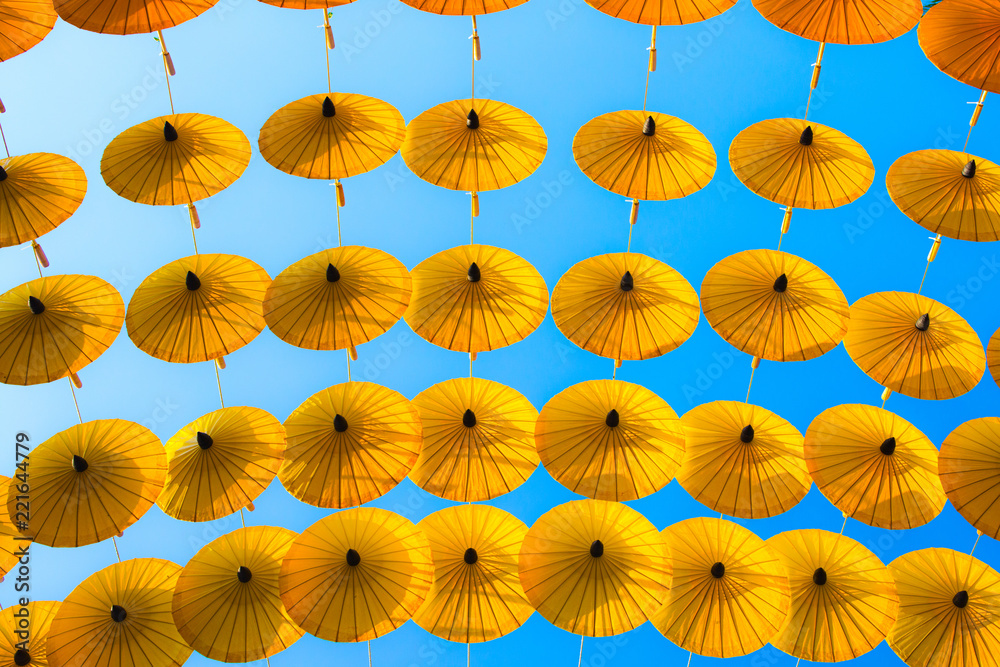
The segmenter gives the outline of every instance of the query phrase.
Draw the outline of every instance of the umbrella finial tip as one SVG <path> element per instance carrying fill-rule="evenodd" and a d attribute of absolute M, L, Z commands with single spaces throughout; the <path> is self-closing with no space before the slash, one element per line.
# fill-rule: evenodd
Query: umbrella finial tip
<path fill-rule="evenodd" d="M 332 263 L 328 263 L 328 266 L 326 270 L 326 280 L 331 283 L 334 283 L 340 280 L 341 275 L 339 271 Z"/>
<path fill-rule="evenodd" d="M 607 426 L 613 428 L 618 426 L 620 422 L 620 415 L 616 409 L 611 409 L 606 416 L 605 422 Z"/>
<path fill-rule="evenodd" d="M 469 565 L 475 564 L 478 560 L 478 554 L 475 548 L 470 547 L 465 551 L 464 556 L 464 562 Z"/>
<path fill-rule="evenodd" d="M 634 279 L 630 271 L 626 271 L 622 278 L 620 282 L 620 289 L 626 292 L 630 291 L 634 289 Z"/>
<path fill-rule="evenodd" d="M 969 601 L 969 595 L 966 590 L 962 590 L 955 594 L 952 600 L 953 604 L 958 608 L 965 608 Z"/>
<path fill-rule="evenodd" d="M 710 571 L 712 576 L 717 579 L 721 579 L 725 574 L 726 569 L 724 564 L 721 562 L 717 562 L 712 565 Z"/>
<path fill-rule="evenodd" d="M 322 112 L 323 116 L 328 118 L 335 116 L 335 107 L 330 97 L 326 96 L 322 104 Z"/>
<path fill-rule="evenodd" d="M 604 551 L 604 546 L 601 540 L 596 540 L 591 543 L 590 549 L 590 555 L 595 558 L 603 557 Z"/>
<path fill-rule="evenodd" d="M 196 434 L 196 439 L 197 443 L 202 450 L 206 450 L 210 448 L 214 443 L 213 438 L 208 434 L 204 432 L 198 431 Z"/>
<path fill-rule="evenodd" d="M 338 413 L 335 417 L 333 421 L 334 428 L 336 432 L 341 433 L 345 432 L 348 428 L 348 424 L 347 420 L 343 416 Z"/>
<path fill-rule="evenodd" d="M 28 303 L 29 303 L 29 307 L 32 313 L 37 315 L 43 313 L 45 310 L 45 306 L 41 300 L 33 296 L 29 296 Z"/>
<path fill-rule="evenodd" d="M 467 409 L 464 413 L 462 418 L 462 422 L 465 427 L 470 428 L 474 427 L 477 423 L 477 419 L 474 412 L 470 409 Z"/>
<path fill-rule="evenodd" d="M 195 291 L 199 289 L 201 285 L 200 279 L 192 271 L 188 271 L 185 278 L 185 285 L 189 291 Z"/>
<path fill-rule="evenodd" d="M 174 127 L 169 121 L 165 121 L 163 131 L 165 139 L 169 142 L 176 141 L 179 135 Z"/>
<path fill-rule="evenodd" d="M 474 109 L 471 109 L 467 116 L 467 127 L 470 129 L 477 129 L 480 125 L 480 121 L 478 115 Z"/>
<path fill-rule="evenodd" d="M 774 281 L 773 286 L 774 291 L 778 293 L 783 293 L 787 290 L 788 286 L 788 279 L 786 274 L 783 273 Z"/>
<path fill-rule="evenodd" d="M 74 454 L 72 458 L 72 466 L 76 472 L 81 473 L 87 470 L 89 466 L 88 462 L 82 457 Z"/>
<path fill-rule="evenodd" d="M 1 164 L 0 167 L 0 183 L 8 178 L 8 176 L 7 172 Z"/>
<path fill-rule="evenodd" d="M 127 617 L 127 611 L 121 605 L 114 604 L 111 608 L 110 612 L 112 620 L 117 623 L 122 623 Z"/>
<path fill-rule="evenodd" d="M 814 138 L 814 134 L 813 130 L 811 126 L 807 126 L 802 132 L 800 136 L 799 142 L 801 145 L 808 146 L 812 144 Z"/>
<path fill-rule="evenodd" d="M 470 282 L 479 282 L 482 276 L 481 274 L 481 270 L 475 262 L 472 262 L 467 272 L 467 277 Z"/>
<path fill-rule="evenodd" d="M 741 442 L 748 444 L 753 441 L 755 434 L 754 428 L 750 425 L 747 425 L 741 430 L 740 437 Z"/>
<path fill-rule="evenodd" d="M 828 576 L 825 570 L 821 567 L 815 570 L 813 574 L 813 580 L 814 584 L 819 585 L 826 585 L 828 578 Z"/>
<path fill-rule="evenodd" d="M 252 573 L 249 568 L 244 566 L 240 566 L 237 570 L 237 578 L 239 582 L 244 583 L 248 583 L 252 578 Z"/>
<path fill-rule="evenodd" d="M 656 129 L 656 125 L 654 120 L 652 116 L 648 116 L 644 122 L 642 128 L 642 134 L 646 136 L 651 136 L 655 135 Z"/>
<path fill-rule="evenodd" d="M 15 651 L 14 656 L 14 663 L 19 667 L 24 667 L 30 664 L 31 660 L 31 657 L 28 651 L 22 648 L 20 648 Z"/>
<path fill-rule="evenodd" d="M 977 167 L 975 159 L 972 159 L 964 166 L 961 173 L 963 177 L 972 179 L 975 176 Z"/>
<path fill-rule="evenodd" d="M 346 560 L 349 566 L 353 567 L 357 567 L 361 562 L 361 558 L 359 552 L 352 548 L 349 548 L 346 556 Z"/>
<path fill-rule="evenodd" d="M 894 454 L 897 445 L 895 437 L 889 437 L 882 442 L 879 448 L 881 453 L 887 456 Z"/>
<path fill-rule="evenodd" d="M 930 324 L 930 320 L 929 313 L 925 313 L 919 317 L 915 324 L 916 329 L 920 331 L 926 332 L 929 328 Z"/>

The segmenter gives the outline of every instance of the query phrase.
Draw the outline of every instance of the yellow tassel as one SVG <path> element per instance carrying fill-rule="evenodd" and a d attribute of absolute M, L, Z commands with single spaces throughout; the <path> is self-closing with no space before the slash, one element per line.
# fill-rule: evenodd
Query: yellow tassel
<path fill-rule="evenodd" d="M 249 502 L 246 506 L 246 508 L 249 512 L 253 512 L 255 510 L 255 506 L 253 502 Z"/>
<path fill-rule="evenodd" d="M 939 234 L 933 241 L 932 246 L 928 254 L 927 261 L 929 262 L 933 262 L 937 255 L 939 247 L 941 243 L 941 238 Z"/>
<path fill-rule="evenodd" d="M 123 535 L 124 531 L 120 531 L 117 535 L 118 538 L 123 538 Z"/>
<path fill-rule="evenodd" d="M 881 398 L 883 402 L 887 400 L 891 394 L 891 390 L 888 387 L 884 388 L 884 389 L 881 394 Z"/>
<path fill-rule="evenodd" d="M 974 103 L 976 104 L 972 117 L 970 121 L 970 127 L 975 127 L 977 123 L 984 105 L 985 99 L 987 95 L 987 91 L 983 90 L 978 102 Z"/>
<path fill-rule="evenodd" d="M 187 206 L 191 223 L 194 229 L 200 229 L 201 227 L 200 218 L 198 214 L 197 210 L 194 204 L 189 203 Z"/>
<path fill-rule="evenodd" d="M 657 62 L 656 47 L 650 47 L 649 50 L 649 68 L 648 68 L 650 72 L 656 72 Z"/>
<path fill-rule="evenodd" d="M 335 46 L 334 38 L 331 26 L 329 20 L 329 8 L 324 8 L 323 12 L 324 16 L 324 28 L 326 44 L 328 50 L 333 50 Z"/>
<path fill-rule="evenodd" d="M 32 247 L 35 254 L 38 260 L 42 267 L 47 268 L 49 267 L 49 262 L 46 255 L 43 250 L 41 246 L 34 240 L 32 240 Z"/>
<path fill-rule="evenodd" d="M 618 359 L 615 359 L 615 367 L 616 369 L 620 368 L 622 364 L 622 360 Z"/>
<path fill-rule="evenodd" d="M 637 222 L 639 207 L 639 199 L 633 199 L 630 214 L 630 224 L 635 225 Z"/>
<path fill-rule="evenodd" d="M 346 199 L 343 186 L 339 180 L 336 180 L 336 186 L 337 200 L 338 206 L 342 207 L 346 206 Z"/>
<path fill-rule="evenodd" d="M 225 369 L 226 367 L 226 363 L 224 359 L 224 357 L 219 357 L 215 359 L 216 364 L 219 369 Z"/>
<path fill-rule="evenodd" d="M 478 192 L 471 192 L 471 197 L 472 217 L 479 217 L 480 213 L 479 201 Z"/>
<path fill-rule="evenodd" d="M 786 207 L 784 215 L 781 229 L 781 233 L 784 234 L 788 233 L 792 217 L 792 213 L 793 209 L 790 207 Z"/>
<path fill-rule="evenodd" d="M 480 40 L 478 34 L 474 34 L 472 38 L 473 40 L 473 54 L 476 61 L 481 61 L 481 53 Z"/>
<path fill-rule="evenodd" d="M 82 389 L 82 381 L 77 373 L 70 374 L 70 378 L 74 386 L 78 389 Z"/>
<path fill-rule="evenodd" d="M 1 99 L 0 102 L 0 113 L 5 113 L 6 111 L 6 109 Z"/>
<path fill-rule="evenodd" d="M 352 361 L 357 361 L 358 357 L 356 346 L 352 345 L 348 348 L 349 355 Z"/>
<path fill-rule="evenodd" d="M 166 47 L 162 32 L 158 30 L 157 33 L 159 39 L 158 40 L 161 46 L 161 54 L 163 58 L 165 66 L 169 75 L 174 77 L 176 74 L 176 70 L 169 52 Z"/>
<path fill-rule="evenodd" d="M 761 358 L 755 356 L 752 360 L 751 365 L 752 369 L 757 369 L 759 366 Z"/>
<path fill-rule="evenodd" d="M 472 351 L 471 353 L 470 351 L 470 360 L 474 362 L 475 361 L 477 360 L 477 353 L 476 351 Z"/>

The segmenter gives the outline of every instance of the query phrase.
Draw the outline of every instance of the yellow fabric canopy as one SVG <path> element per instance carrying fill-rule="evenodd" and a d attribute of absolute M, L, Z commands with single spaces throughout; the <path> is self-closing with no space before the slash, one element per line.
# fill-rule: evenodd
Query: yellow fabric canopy
<path fill-rule="evenodd" d="M 368 172 L 392 158 L 400 148 L 405 136 L 405 122 L 397 109 L 383 100 L 352 93 L 320 93 L 297 100 L 280 108 L 263 124 L 258 142 L 262 157 L 275 168 L 295 176 L 313 179 L 334 180 Z M 317 8 L 325 9 L 345 2 L 333 2 L 328 4 L 317 4 Z"/>
<path fill-rule="evenodd" d="M 54 275 L 29 281 L 0 295 L 0 382 L 7 384 L 28 385 L 51 382 L 75 373 L 96 359 L 110 347 L 120 332 L 125 315 L 124 304 L 120 295 L 109 283 L 97 277 L 78 275 Z"/>
<path fill-rule="evenodd" d="M 155 558 L 138 558 L 117 563 L 92 574 L 75 588 L 60 605 L 50 625 L 46 648 L 50 667 L 181 667 L 193 651 L 177 631 L 171 612 L 171 603 L 176 583 L 182 568 L 173 562 Z"/>
<path fill-rule="evenodd" d="M 832 407 L 819 414 L 809 426 L 805 438 L 806 465 L 821 492 L 846 515 L 873 526 L 895 530 L 914 528 L 932 521 L 943 509 L 946 499 L 938 474 L 938 449 L 924 434 L 904 419 L 886 410 L 866 405 L 852 404 Z"/>
<path fill-rule="evenodd" d="M 413 400 L 413 405 L 419 413 L 423 436 L 423 448 L 409 476 L 418 486 L 431 493 L 454 501 L 469 502 L 488 500 L 510 492 L 525 482 L 539 465 L 534 439 L 534 428 L 538 413 L 531 403 L 517 391 L 500 383 L 478 378 L 458 378 L 437 384 L 418 394 Z"/>
<path fill-rule="evenodd" d="M 126 35 L 148 33 L 173 27 L 198 16 L 212 8 L 218 0 L 134 0 L 125 4 L 114 0 L 54 0 L 54 6 L 61 19 L 77 27 L 96 33 Z"/>
<path fill-rule="evenodd" d="M 1000 52 L 1000 7 L 988 0 L 948 0 L 935 4 L 921 20 L 918 30 L 919 43 L 924 53 L 937 68 L 946 74 L 973 87 L 994 92 L 1000 92 L 1000 72 L 996 65 Z"/>
<path fill-rule="evenodd" d="M 188 204 L 211 196 L 225 189 L 239 178 L 249 163 L 251 152 L 249 141 L 239 129 L 221 119 L 204 114 L 184 113 L 158 117 L 129 128 L 114 138 L 105 149 L 101 161 L 101 173 L 107 185 L 115 192 L 126 199 L 147 205 L 171 205 Z"/>
<path fill-rule="evenodd" d="M 741 656 L 759 649 L 777 635 L 790 609 L 790 587 L 786 569 L 774 551 L 750 530 L 732 522 L 715 518 L 691 518 L 664 528 L 663 538 L 670 547 L 673 583 L 663 605 L 652 618 L 654 626 L 665 636 L 683 649 L 701 655 L 722 658 Z"/>
<path fill-rule="evenodd" d="M 26 51 L 41 42 L 53 28 L 57 15 L 51 2 L 43 0 L 3 0 L 0 4 L 0 24 L 3 28 L 0 38 L 0 62 L 8 60 Z"/>
<path fill-rule="evenodd" d="M 494 13 L 522 5 L 529 0 L 402 0 L 408 5 L 422 11 L 442 15 L 470 15 L 474 16 Z"/>
<path fill-rule="evenodd" d="M 9 607 L 0 614 L 0 667 L 22 667 L 27 664 L 36 667 L 49 667 L 46 648 L 51 623 L 61 602 L 56 601 L 31 601 L 26 605 L 17 605 Z"/>
<path fill-rule="evenodd" d="M 401 151 L 405 164 L 421 179 L 450 190 L 487 191 L 508 187 L 530 176 L 543 161 L 547 148 L 547 139 L 542 127 L 528 114 L 508 104 L 486 99 L 464 99 L 441 104 L 426 111 L 409 122 Z"/>
<path fill-rule="evenodd" d="M 622 360 L 639 360 L 660 356 L 677 348 L 693 334 L 699 319 L 698 295 L 683 276 L 665 263 L 638 253 L 614 253 L 588 258 L 574 265 L 560 279 L 553 292 L 552 303 L 553 318 L 558 328 L 575 344 L 600 356 Z"/>
<path fill-rule="evenodd" d="M 654 493 L 668 484 L 683 460 L 685 448 L 685 432 L 674 410 L 655 393 L 639 385 L 616 380 L 595 380 L 574 385 L 551 398 L 542 409 L 535 426 L 535 439 L 539 457 L 553 478 L 571 491 L 595 499 L 614 501 L 634 500 Z"/>
<path fill-rule="evenodd" d="M 899 609 L 899 601 L 894 580 L 885 565 L 869 550 L 851 538 L 819 529 L 800 529 L 777 534 L 766 541 L 789 573 L 791 608 L 782 628 L 771 643 L 781 650 L 803 660 L 815 662 L 841 662 L 861 656 L 876 648 L 892 629 Z"/>
<path fill-rule="evenodd" d="M 989 369 L 992 377 L 995 383 L 1000 387 L 1000 329 L 998 329 L 989 340 L 986 351 L 986 355 Z"/>
<path fill-rule="evenodd" d="M 526 598 L 518 576 L 518 555 L 528 528 L 516 517 L 496 507 L 469 504 L 449 507 L 428 515 L 417 526 L 427 536 L 433 557 L 435 570 L 434 582 L 423 605 L 415 613 L 413 620 L 424 629 L 445 640 L 468 643 L 489 641 L 508 634 L 519 628 L 535 611 Z"/>
<path fill-rule="evenodd" d="M 589 5 L 606 14 L 635 23 L 650 25 L 681 25 L 699 22 L 718 16 L 728 10 L 736 4 L 736 0 L 660 0 L 656 2 L 647 2 L 643 0 L 587 0 Z"/>
<path fill-rule="evenodd" d="M 106 419 L 82 423 L 60 432 L 33 448 L 27 459 L 30 476 L 30 518 L 19 532 L 33 538 L 34 542 L 54 547 L 76 547 L 96 543 L 115 536 L 139 520 L 156 501 L 163 486 L 167 470 L 167 457 L 159 440 L 148 428 L 132 422 L 118 419 Z M 18 481 L 16 477 L 8 487 L 6 503 L 9 516 L 16 517 L 18 510 Z"/>
<path fill-rule="evenodd" d="M 943 489 L 957 511 L 978 530 L 995 539 L 1000 539 L 1000 477 L 996 474 L 1000 468 L 1000 417 L 985 417 L 970 420 L 956 427 L 942 443 L 938 463 L 938 471 Z"/>
<path fill-rule="evenodd" d="M 263 302 L 264 318 L 272 332 L 287 343 L 306 349 L 327 350 L 350 348 L 369 341 L 391 328 L 405 313 L 411 297 L 411 279 L 405 266 L 394 257 L 380 250 L 359 246 L 341 246 L 316 253 L 294 263 L 279 274 L 270 285 Z"/>
<path fill-rule="evenodd" d="M 739 350 L 760 358 L 776 361 L 800 361 L 815 358 L 835 348 L 848 330 L 849 310 L 846 299 L 836 282 L 819 268 L 804 259 L 784 252 L 764 249 L 744 251 L 723 259 L 709 270 L 701 286 L 702 304 L 706 318 L 720 336 Z"/>
<path fill-rule="evenodd" d="M 996 621 L 1000 608 L 1000 575 L 986 564 L 968 555 L 944 548 L 930 548 L 905 553 L 889 564 L 889 569 L 896 583 L 900 601 L 898 618 L 888 638 L 889 647 L 910 667 L 936 667 L 943 664 L 952 667 L 996 667 L 1000 662 L 1000 628 Z"/>
<path fill-rule="evenodd" d="M 803 438 L 793 425 L 773 412 L 752 404 L 730 401 L 716 401 L 697 406 L 681 417 L 686 443 L 686 454 L 677 475 L 678 481 L 691 496 L 714 511 L 730 516 L 751 519 L 775 516 L 793 508 L 808 492 L 811 484 L 803 457 Z"/>
<path fill-rule="evenodd" d="M 609 113 L 596 117 L 583 126 L 574 137 L 573 151 L 576 162 L 585 175 L 598 185 L 616 194 L 646 200 L 663 200 L 684 197 L 705 187 L 712 179 L 716 166 L 715 150 L 705 136 L 691 125 L 675 117 L 652 111 L 629 110 Z M 601 3 L 608 7 L 621 4 L 620 0 Z M 651 4 L 661 7 L 667 3 Z"/>
<path fill-rule="evenodd" d="M 364 507 L 339 512 L 321 519 L 296 538 L 282 561 L 280 577 L 281 598 L 291 618 L 304 630 L 322 639 L 341 642 L 359 642 L 383 636 L 402 625 L 418 610 L 431 589 L 434 577 L 434 564 L 430 547 L 424 533 L 406 519 L 386 510 Z"/>
<path fill-rule="evenodd" d="M 180 634 L 192 648 L 208 658 L 225 662 L 251 662 L 275 655 L 297 641 L 304 633 L 290 618 L 280 599 L 279 578 L 282 561 L 297 534 L 284 528 L 267 526 L 253 526 L 235 530 L 212 541 L 197 552 L 183 568 L 174 588 L 171 607 L 173 619 Z"/>
<path fill-rule="evenodd" d="M 126 320 L 128 335 L 137 347 L 153 357 L 175 363 L 191 363 L 215 359 L 238 350 L 255 339 L 265 326 L 262 310 L 262 302 L 270 282 L 268 274 L 253 261 L 233 255 L 215 254 L 200 254 L 176 260 L 162 267 L 146 278 L 135 291 L 129 304 Z"/>
<path fill-rule="evenodd" d="M 959 396 L 971 390 L 982 378 L 986 364 L 982 343 L 976 333 L 961 316 L 943 304 L 921 295 L 903 292 L 880 292 L 863 297 L 851 306 L 849 330 L 844 339 L 845 348 L 858 367 L 875 381 L 893 391 L 919 399 L 942 400 Z"/>
<path fill-rule="evenodd" d="M 303 402 L 285 421 L 287 444 L 278 476 L 282 484 L 291 495 L 308 504 L 320 507 L 343 508 L 357 506 L 383 495 L 404 479 L 416 462 L 423 443 L 420 417 L 415 407 L 399 393 L 380 385 L 366 382 L 349 382 L 324 389 Z"/>
<path fill-rule="evenodd" d="M 759 122 L 743 130 L 734 138 L 729 151 L 729 160 L 735 174 L 751 191 L 768 200 L 793 208 L 824 209 L 835 208 L 852 202 L 867 191 L 874 179 L 874 165 L 863 147 L 846 135 L 832 128 L 810 121 L 788 118 L 779 118 Z"/>
<path fill-rule="evenodd" d="M 281 423 L 272 415 L 261 409 L 243 406 L 223 408 L 207 414 L 182 428 L 165 445 L 168 462 L 168 469 L 163 490 L 156 504 L 168 515 L 184 521 L 209 521 L 227 516 L 251 504 L 270 484 L 282 463 L 285 444 L 285 432 Z"/>
<path fill-rule="evenodd" d="M 514 253 L 498 247 L 479 245 L 467 245 L 440 252 L 425 260 L 411 270 L 413 295 L 404 318 L 414 332 L 433 344 L 455 351 L 475 353 L 504 347 L 520 341 L 535 330 L 543 320 L 548 308 L 548 290 L 542 277 L 532 265 Z"/>
<path fill-rule="evenodd" d="M 886 182 L 890 196 L 903 213 L 928 230 L 950 238 L 982 242 L 1000 240 L 1000 168 L 992 162 L 967 153 L 948 150 L 921 150 L 903 156 L 895 161 L 887 173 Z"/>
<path fill-rule="evenodd" d="M 36 239 L 54 229 L 73 215 L 83 201 L 87 188 L 87 180 L 83 169 L 69 158 L 49 153 L 34 153 L 0 159 L 0 247 L 13 246 Z M 4 3 L 0 2 L 0 23 L 6 31 L 0 37 L 0 53 L 8 24 L 3 23 L 3 11 Z"/>
<path fill-rule="evenodd" d="M 668 545 L 653 526 L 640 513 L 621 503 L 593 500 L 579 500 L 560 505 L 542 515 L 528 531 L 521 548 L 519 560 L 520 579 L 528 599 L 539 613 L 556 626 L 573 633 L 588 636 L 609 636 L 629 631 L 644 623 L 662 602 L 671 581 Z"/>

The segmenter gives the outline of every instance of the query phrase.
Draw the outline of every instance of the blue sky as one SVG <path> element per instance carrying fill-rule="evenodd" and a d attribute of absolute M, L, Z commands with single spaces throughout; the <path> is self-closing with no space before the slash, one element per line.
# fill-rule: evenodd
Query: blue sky
<path fill-rule="evenodd" d="M 591 183 L 574 164 L 570 143 L 579 127 L 600 113 L 641 107 L 650 28 L 607 17 L 579 0 L 532 0 L 524 6 L 478 19 L 484 57 L 476 67 L 477 96 L 501 100 L 531 113 L 548 133 L 548 156 L 534 175 L 512 188 L 482 194 L 476 241 L 510 249 L 535 264 L 551 290 L 565 270 L 588 256 L 625 250 L 629 202 Z M 193 253 L 185 209 L 137 205 L 110 192 L 100 177 L 99 158 L 108 141 L 126 128 L 169 111 L 158 46 L 151 36 L 116 37 L 86 33 L 61 21 L 35 49 L 0 65 L 0 94 L 9 112 L 0 117 L 12 154 L 45 151 L 70 155 L 86 169 L 90 191 L 76 215 L 41 240 L 55 272 L 99 275 L 115 285 L 127 302 L 143 278 L 162 265 Z M 320 13 L 277 9 L 252 0 L 222 0 L 211 12 L 165 33 L 178 73 L 171 81 L 176 109 L 220 116 L 244 130 L 255 150 L 244 176 L 226 191 L 200 204 L 199 250 L 250 257 L 274 276 L 299 258 L 337 244 L 333 187 L 280 173 L 261 158 L 256 145 L 259 128 L 276 108 L 327 88 Z M 715 178 L 705 189 L 680 201 L 643 204 L 631 247 L 677 268 L 696 288 L 717 260 L 744 249 L 775 247 L 782 211 L 740 185 L 727 164 L 728 145 L 739 131 L 762 119 L 802 115 L 817 46 L 768 24 L 746 0 L 726 14 L 703 24 L 658 30 L 659 68 L 651 77 L 648 108 L 685 119 L 709 137 L 719 158 Z M 809 118 L 845 132 L 868 149 L 877 170 L 870 192 L 849 206 L 827 211 L 797 211 L 782 248 L 816 263 L 838 282 L 850 303 L 873 291 L 916 291 L 929 247 L 928 233 L 900 213 L 885 194 L 885 173 L 896 157 L 922 148 L 962 148 L 976 91 L 938 72 L 921 53 L 915 31 L 884 45 L 828 48 Z M 393 0 L 363 0 L 332 10 L 337 47 L 330 55 L 334 90 L 376 96 L 396 106 L 408 121 L 434 104 L 470 96 L 470 19 L 424 14 Z M 398 155 L 381 168 L 345 182 L 344 242 L 383 248 L 411 268 L 432 253 L 468 242 L 468 195 L 434 187 L 413 176 Z M 139 352 L 124 332 L 106 354 L 80 374 L 86 386 L 78 393 L 83 419 L 119 417 L 148 425 L 162 439 L 219 405 L 212 364 L 170 365 Z M 267 332 L 229 358 L 222 379 L 227 405 L 256 405 L 284 420 L 308 395 L 346 379 L 345 353 L 298 350 Z M 745 397 L 751 359 L 723 342 L 703 318 L 690 341 L 659 359 L 624 363 L 617 377 L 652 388 L 681 413 L 702 402 Z M 815 415 L 838 403 L 878 403 L 880 387 L 857 369 L 841 346 L 816 361 L 784 364 L 761 362 L 750 400 L 778 413 L 804 432 Z M 519 345 L 478 356 L 475 374 L 513 386 L 540 409 L 550 397 L 577 381 L 610 377 L 613 363 L 576 348 L 563 338 L 550 317 Z M 997 245 L 945 240 L 923 291 L 957 310 L 986 341 L 1000 325 Z M 401 322 L 380 339 L 360 347 L 354 378 L 380 382 L 411 398 L 432 384 L 468 373 L 468 357 L 426 344 Z M 10 457 L 0 471 L 12 473 L 15 432 L 28 432 L 35 444 L 77 422 L 67 381 L 47 385 L 0 388 L 0 423 Z M 238 516 L 206 524 L 179 523 L 154 508 L 118 542 L 123 558 L 157 555 L 183 564 L 205 543 L 240 525 Z M 471 649 L 475 665 L 571 665 L 580 640 L 535 615 L 513 635 Z M 995 414 L 1000 391 L 988 376 L 968 395 L 940 403 L 893 395 L 886 406 L 915 424 L 937 444 L 965 420 Z M 902 553 L 933 545 L 969 551 L 976 533 L 948 504 L 939 518 L 919 529 L 891 533 L 849 520 L 846 531 L 888 562 Z M 116 560 L 111 542 L 69 551 L 33 548 L 32 583 L 37 599 L 62 599 L 81 579 Z M 421 667 L 464 665 L 466 646 L 443 642 L 411 623 L 372 644 L 374 663 Z M 688 657 L 648 624 L 616 639 L 587 640 L 583 661 L 592 667 L 664 659 L 674 664 Z M 494 502 L 529 524 L 551 507 L 576 498 L 539 469 L 526 485 Z M 814 488 L 801 504 L 781 517 L 744 523 L 764 538 L 795 527 L 841 528 L 841 514 Z M 293 501 L 275 480 L 247 521 L 302 530 L 329 512 Z M 653 496 L 631 504 L 660 528 L 688 517 L 713 515 L 674 483 Z M 365 646 L 331 644 L 308 636 L 270 662 L 277 667 L 317 658 L 360 666 L 367 658 Z M 406 482 L 374 503 L 416 520 L 448 504 Z M 0 249 L 0 285 L 7 289 L 37 276 L 29 246 Z M 1000 116 L 990 97 L 968 149 L 995 161 Z M 792 666 L 796 659 L 767 648 L 732 665 Z M 855 662 L 859 665 L 902 665 L 885 644 Z M 995 566 L 1000 562 L 998 543 L 984 537 L 975 555 Z M 0 586 L 0 603 L 16 599 L 10 579 Z M 196 653 L 188 664 L 210 664 Z M 715 663 L 696 655 L 691 665 Z"/>

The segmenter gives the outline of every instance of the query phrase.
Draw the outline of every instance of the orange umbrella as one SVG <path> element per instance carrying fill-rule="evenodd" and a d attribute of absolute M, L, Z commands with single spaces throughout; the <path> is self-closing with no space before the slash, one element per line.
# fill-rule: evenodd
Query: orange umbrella
<path fill-rule="evenodd" d="M 967 521 L 980 531 L 996 539 L 1000 539 L 1000 479 L 997 473 L 1000 468 L 1000 417 L 985 417 L 968 421 L 955 428 L 942 443 L 938 463 L 938 471 L 944 491 L 955 508 Z"/>
<path fill-rule="evenodd" d="M 608 15 L 635 23 L 655 26 L 664 25 L 681 25 L 699 22 L 718 16 L 728 10 L 736 4 L 736 0 L 661 0 L 654 2 L 643 0 L 587 0 L 589 5 Z"/>
<path fill-rule="evenodd" d="M 873 44 L 897 38 L 915 27 L 923 14 L 922 4 L 917 0 L 754 0 L 754 6 L 769 21 L 781 29 L 809 40 L 826 43 L 849 44 Z"/>
<path fill-rule="evenodd" d="M 524 4 L 528 0 L 402 0 L 408 5 L 422 11 L 442 15 L 469 15 L 474 16 L 498 12 Z"/>
<path fill-rule="evenodd" d="M 998 329 L 991 338 L 986 349 L 986 353 L 989 370 L 995 382 L 1000 386 L 1000 329 Z"/>
<path fill-rule="evenodd" d="M 1000 57 L 1000 41 L 997 37 L 997 32 L 1000 28 L 1000 6 L 989 0 L 948 0 L 935 4 L 920 22 L 918 37 L 921 48 L 934 65 L 944 73 L 971 86 L 992 92 L 1000 92 L 1000 71 L 997 67 L 997 62 Z"/>
<path fill-rule="evenodd" d="M 55 23 L 56 13 L 51 2 L 44 0 L 3 0 L 0 4 L 0 25 L 3 29 L 0 33 L 0 61 L 5 61 L 28 50 L 40 42 L 51 30 Z"/>
<path fill-rule="evenodd" d="M 55 0 L 54 6 L 61 19 L 80 28 L 97 33 L 122 35 L 148 33 L 176 26 L 209 10 L 219 0 L 133 0 L 129 2 L 119 2 L 115 0 Z"/>
<path fill-rule="evenodd" d="M 54 229 L 73 215 L 83 201 L 87 188 L 87 180 L 83 169 L 73 161 L 63 156 L 49 153 L 34 153 L 0 159 L 0 247 L 12 246 L 36 239 Z M 39 255 L 43 265 L 47 267 L 47 262 Z M 2 21 L 2 4 L 0 4 L 0 21 Z M 0 47 L 4 35 L 0 35 Z"/>

